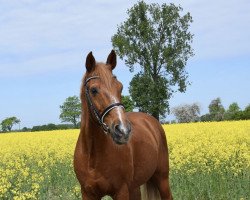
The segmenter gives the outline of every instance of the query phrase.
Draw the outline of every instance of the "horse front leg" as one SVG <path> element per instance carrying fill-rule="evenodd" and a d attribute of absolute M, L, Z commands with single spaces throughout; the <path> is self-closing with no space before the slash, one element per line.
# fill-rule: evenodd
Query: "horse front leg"
<path fill-rule="evenodd" d="M 129 199 L 132 200 L 141 200 L 141 193 L 140 188 L 137 188 L 132 191 L 130 191 L 129 195 Z"/>
<path fill-rule="evenodd" d="M 127 185 L 123 185 L 117 193 L 113 196 L 113 200 L 127 200 L 131 199 L 129 197 L 129 191 Z"/>
<path fill-rule="evenodd" d="M 90 198 L 85 192 L 81 192 L 82 194 L 82 200 L 93 200 L 93 198 Z"/>
<path fill-rule="evenodd" d="M 82 200 L 101 200 L 101 198 L 99 198 L 88 193 L 83 190 L 81 190 L 82 198 Z"/>

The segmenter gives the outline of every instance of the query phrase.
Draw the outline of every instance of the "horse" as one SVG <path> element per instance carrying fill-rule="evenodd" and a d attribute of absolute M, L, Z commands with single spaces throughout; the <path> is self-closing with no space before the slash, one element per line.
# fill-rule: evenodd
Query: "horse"
<path fill-rule="evenodd" d="M 139 112 L 126 112 L 121 100 L 122 84 L 112 72 L 116 66 L 117 60 L 115 51 L 113 49 L 108 56 L 106 63 L 98 62 L 97 63 L 91 51 L 86 58 L 86 72 L 82 79 L 81 92 L 80 96 L 81 98 L 82 109 L 80 131 L 74 154 L 74 170 L 77 178 L 81 186 L 81 192 L 83 200 L 99 200 L 104 196 L 109 195 L 115 200 L 140 200 L 141 198 L 151 200 L 171 200 L 172 196 L 170 188 L 169 177 L 169 160 L 167 143 L 165 133 L 160 123 L 153 117 L 147 114 Z"/>

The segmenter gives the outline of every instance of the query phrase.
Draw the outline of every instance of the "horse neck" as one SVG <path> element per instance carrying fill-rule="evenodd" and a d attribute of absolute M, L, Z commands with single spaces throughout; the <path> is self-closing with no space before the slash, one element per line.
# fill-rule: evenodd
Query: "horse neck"
<path fill-rule="evenodd" d="M 87 154 L 92 154 L 95 150 L 95 148 L 99 148 L 104 147 L 106 142 L 107 142 L 107 137 L 103 131 L 102 127 L 99 125 L 96 119 L 93 119 L 93 117 L 89 110 L 88 106 L 83 106 L 83 109 L 81 119 L 81 130 L 83 146 L 84 149 Z"/>

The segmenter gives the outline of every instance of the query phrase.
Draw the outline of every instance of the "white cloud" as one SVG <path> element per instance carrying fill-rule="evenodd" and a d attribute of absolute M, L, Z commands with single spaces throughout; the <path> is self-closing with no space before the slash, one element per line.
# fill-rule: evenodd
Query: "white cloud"
<path fill-rule="evenodd" d="M 231 57 L 235 57 L 243 55 L 250 55 L 250 47 L 247 43 L 248 37 L 250 34 L 250 23 L 248 22 L 250 18 L 250 2 L 245 0 L 235 1 L 231 0 L 227 1 L 221 0 L 219 1 L 214 1 L 210 2 L 198 1 L 192 6 L 190 11 L 194 18 L 194 22 L 191 29 L 195 32 L 194 41 L 194 47 L 196 51 L 196 59 L 208 59 L 219 58 L 226 59 Z"/>
<path fill-rule="evenodd" d="M 0 30 L 0 76 L 14 73 L 22 75 L 23 72 L 32 74 L 50 70 L 57 70 L 78 64 L 79 60 L 83 59 L 88 52 L 92 49 L 98 60 L 104 60 L 112 47 L 110 41 L 111 37 L 116 31 L 116 26 L 127 18 L 126 10 L 138 1 L 108 1 L 106 2 L 98 0 L 94 1 L 67 1 L 63 0 L 51 1 L 35 1 L 25 0 L 21 1 L 13 0 L 1 2 Z M 175 1 L 174 3 L 179 4 L 184 7 L 184 12 L 190 11 L 195 22 L 191 26 L 191 30 L 195 34 L 194 38 L 195 60 L 203 59 L 224 58 L 235 56 L 250 55 L 250 46 L 247 41 L 250 34 L 250 23 L 248 22 L 250 18 L 250 2 L 246 0 L 233 1 L 235 0 L 205 1 L 191 0 L 193 1 Z"/>

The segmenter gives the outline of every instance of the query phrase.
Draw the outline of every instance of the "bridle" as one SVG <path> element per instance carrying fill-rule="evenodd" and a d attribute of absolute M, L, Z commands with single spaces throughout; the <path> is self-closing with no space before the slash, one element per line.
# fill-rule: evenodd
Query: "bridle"
<path fill-rule="evenodd" d="M 88 105 L 91 111 L 92 112 L 93 112 L 95 117 L 100 125 L 103 129 L 104 133 L 106 133 L 106 134 L 110 132 L 110 130 L 108 126 L 104 121 L 105 116 L 112 110 L 115 108 L 120 107 L 122 107 L 124 110 L 124 105 L 121 103 L 114 103 L 105 108 L 103 112 L 102 110 L 102 114 L 101 112 L 100 114 L 94 105 L 91 99 L 89 92 L 89 87 L 88 89 L 87 84 L 90 80 L 100 78 L 99 76 L 94 76 L 87 78 L 84 83 L 85 91 Z"/>

